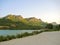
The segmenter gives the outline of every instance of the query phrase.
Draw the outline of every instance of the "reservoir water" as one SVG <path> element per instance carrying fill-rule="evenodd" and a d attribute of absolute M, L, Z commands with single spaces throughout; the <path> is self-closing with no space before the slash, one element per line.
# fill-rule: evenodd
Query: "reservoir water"
<path fill-rule="evenodd" d="M 26 32 L 30 33 L 35 30 L 0 30 L 0 35 L 6 36 L 7 35 L 13 35 L 20 34 Z"/>

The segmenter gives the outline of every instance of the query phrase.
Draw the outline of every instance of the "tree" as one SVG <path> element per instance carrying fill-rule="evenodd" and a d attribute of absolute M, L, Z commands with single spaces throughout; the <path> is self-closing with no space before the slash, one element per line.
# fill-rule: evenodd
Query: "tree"
<path fill-rule="evenodd" d="M 53 25 L 51 24 L 47 24 L 46 28 L 51 29 L 53 29 Z"/>
<path fill-rule="evenodd" d="M 56 25 L 56 29 L 59 30 L 60 30 L 60 24 L 58 25 Z"/>

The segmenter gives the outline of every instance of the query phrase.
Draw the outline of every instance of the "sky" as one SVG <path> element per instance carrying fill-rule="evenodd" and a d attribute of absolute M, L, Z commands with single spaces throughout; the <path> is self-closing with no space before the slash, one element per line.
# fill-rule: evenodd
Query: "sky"
<path fill-rule="evenodd" d="M 3 17 L 9 14 L 21 15 L 22 16 L 26 18 L 33 17 L 40 18 L 42 21 L 51 23 L 52 22 L 60 23 L 60 0 L 0 0 L 0 17 Z"/>

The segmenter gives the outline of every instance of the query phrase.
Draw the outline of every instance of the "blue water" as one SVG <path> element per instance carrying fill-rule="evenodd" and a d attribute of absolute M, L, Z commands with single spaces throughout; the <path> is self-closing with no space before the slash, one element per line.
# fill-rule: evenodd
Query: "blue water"
<path fill-rule="evenodd" d="M 20 34 L 26 32 L 30 33 L 35 30 L 0 30 L 0 35 L 6 36 L 7 35 L 15 35 Z"/>

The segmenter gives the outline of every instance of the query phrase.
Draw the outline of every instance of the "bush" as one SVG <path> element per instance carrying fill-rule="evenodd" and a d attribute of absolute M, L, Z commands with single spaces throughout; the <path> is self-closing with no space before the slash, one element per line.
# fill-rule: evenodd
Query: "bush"
<path fill-rule="evenodd" d="M 5 41 L 7 41 L 7 38 L 4 36 L 0 36 L 0 42 Z"/>
<path fill-rule="evenodd" d="M 7 40 L 11 40 L 12 39 L 10 35 L 8 35 L 6 36 Z"/>
<path fill-rule="evenodd" d="M 21 36 L 22 35 L 18 34 L 17 33 L 16 38 L 21 38 Z"/>
<path fill-rule="evenodd" d="M 33 31 L 32 34 L 34 35 L 35 34 L 39 34 L 41 32 L 37 31 Z"/>
<path fill-rule="evenodd" d="M 21 33 L 21 37 L 25 37 L 30 35 L 28 34 L 30 33 L 26 32 L 22 34 Z"/>

